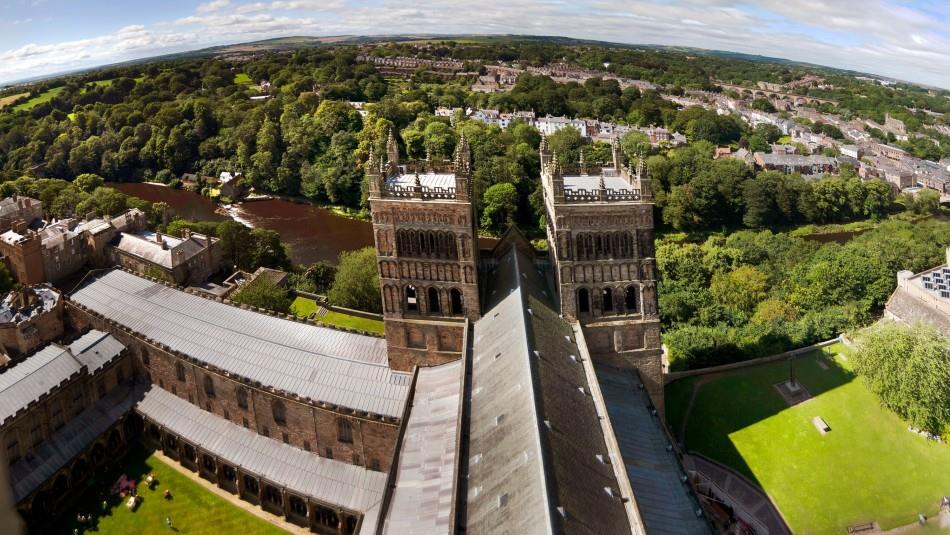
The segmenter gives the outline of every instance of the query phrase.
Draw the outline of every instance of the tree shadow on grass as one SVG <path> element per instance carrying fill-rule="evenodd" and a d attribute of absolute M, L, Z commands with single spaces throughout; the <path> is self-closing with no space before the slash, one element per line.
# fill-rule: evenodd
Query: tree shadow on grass
<path fill-rule="evenodd" d="M 791 372 L 813 398 L 854 380 L 855 375 L 832 357 L 832 353 L 818 350 L 794 358 L 735 370 L 705 377 L 705 381 L 698 381 L 696 398 L 688 418 L 686 429 L 686 450 L 703 454 L 734 469 L 754 483 L 761 486 L 747 462 L 736 448 L 729 435 L 776 415 L 789 408 L 774 386 L 788 380 Z M 782 437 L 773 437 L 777 442 Z"/>
<path fill-rule="evenodd" d="M 111 492 L 112 485 L 123 475 L 137 483 L 139 502 L 136 508 L 141 508 L 147 499 L 161 499 L 150 494 L 146 496 L 141 492 L 147 488 L 144 481 L 147 475 L 153 471 L 153 466 L 147 461 L 152 452 L 137 444 L 125 456 L 111 460 L 103 467 L 99 469 L 78 488 L 70 491 L 74 499 L 64 511 L 51 521 L 49 531 L 43 529 L 44 533 L 62 534 L 85 533 L 98 533 L 100 519 L 112 516 L 118 507 L 125 507 L 125 498 Z M 78 515 L 89 516 L 90 520 L 84 523 L 78 522 Z"/>

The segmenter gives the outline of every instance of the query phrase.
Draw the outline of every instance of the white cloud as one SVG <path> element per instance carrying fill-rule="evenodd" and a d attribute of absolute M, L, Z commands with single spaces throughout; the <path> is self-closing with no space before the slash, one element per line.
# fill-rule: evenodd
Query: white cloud
<path fill-rule="evenodd" d="M 217 11 L 226 7 L 230 5 L 230 0 L 213 0 L 213 1 L 199 5 L 195 10 L 199 13 L 207 13 Z"/>
<path fill-rule="evenodd" d="M 753 9 L 731 0 L 572 0 L 481 0 L 477 2 L 458 0 L 285 0 L 248 2 L 214 0 L 198 5 L 194 15 L 155 24 L 122 29 L 104 36 L 52 45 L 30 45 L 0 53 L 0 81 L 64 68 L 77 61 L 86 65 L 145 56 L 183 49 L 291 35 L 379 35 L 397 33 L 498 33 L 554 35 L 630 43 L 680 45 L 774 56 L 893 76 L 950 88 L 950 37 L 943 22 L 898 0 L 760 0 Z M 30 62 L 12 59 L 26 53 Z"/>

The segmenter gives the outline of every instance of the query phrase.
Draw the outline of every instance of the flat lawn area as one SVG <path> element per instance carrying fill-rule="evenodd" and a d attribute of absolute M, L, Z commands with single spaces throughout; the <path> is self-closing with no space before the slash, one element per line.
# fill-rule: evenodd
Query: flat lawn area
<path fill-rule="evenodd" d="M 243 73 L 237 73 L 234 78 L 234 83 L 238 85 L 255 85 L 251 78 L 247 74 Z"/>
<path fill-rule="evenodd" d="M 20 94 L 15 94 L 3 97 L 0 97 L 0 109 L 4 108 L 17 100 L 25 96 L 29 96 L 29 93 L 18 93 Z"/>
<path fill-rule="evenodd" d="M 763 487 L 769 493 L 796 534 L 841 534 L 849 524 L 878 521 L 884 530 L 914 522 L 919 511 L 931 516 L 937 511 L 940 499 L 950 491 L 950 446 L 930 441 L 907 431 L 907 425 L 894 414 L 881 408 L 877 399 L 865 387 L 862 379 L 852 374 L 848 361 L 835 356 L 848 350 L 838 345 L 797 358 L 794 365 L 795 376 L 814 397 L 789 409 L 772 385 L 788 379 L 789 365 L 785 361 L 739 370 L 713 379 L 701 386 L 687 423 L 686 447 L 729 465 Z M 682 418 L 683 387 L 668 386 L 670 416 Z M 822 437 L 811 422 L 816 415 L 822 417 L 832 430 Z M 827 371 L 819 366 L 819 359 L 828 365 Z"/>
<path fill-rule="evenodd" d="M 60 86 L 49 90 L 29 100 L 14 107 L 15 111 L 27 110 L 27 111 L 32 109 L 38 105 L 49 101 L 64 90 L 65 86 Z"/>
<path fill-rule="evenodd" d="M 91 484 L 80 502 L 60 520 L 51 533 L 69 534 L 81 526 L 76 521 L 76 514 L 97 514 L 95 526 L 86 528 L 86 533 L 118 534 L 163 534 L 174 533 L 166 526 L 165 517 L 170 517 L 177 534 L 210 534 L 225 533 L 247 535 L 275 535 L 287 532 L 231 504 L 203 488 L 147 452 L 140 449 L 132 452 L 122 463 L 122 468 L 108 472 L 106 476 Z M 154 473 L 158 481 L 153 491 L 140 484 L 137 493 L 142 499 L 135 512 L 130 511 L 115 495 L 109 498 L 107 511 L 103 515 L 101 505 L 103 498 L 120 474 L 124 473 L 137 481 L 142 481 L 149 472 Z M 171 489 L 173 500 L 165 500 L 162 496 L 164 489 Z"/>
<path fill-rule="evenodd" d="M 317 304 L 313 299 L 297 296 L 291 304 L 291 312 L 298 317 L 306 318 L 311 314 L 316 312 L 319 308 Z"/>
<path fill-rule="evenodd" d="M 355 329 L 362 330 L 372 333 L 383 334 L 384 332 L 383 322 L 379 320 L 369 319 L 331 311 L 327 311 L 325 315 L 317 318 L 318 321 L 328 324 Z"/>

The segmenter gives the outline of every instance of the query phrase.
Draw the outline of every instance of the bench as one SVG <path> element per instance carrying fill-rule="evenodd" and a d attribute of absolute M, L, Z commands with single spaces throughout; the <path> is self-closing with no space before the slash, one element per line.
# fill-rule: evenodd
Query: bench
<path fill-rule="evenodd" d="M 819 416 L 815 416 L 812 421 L 817 430 L 823 435 L 831 430 L 830 426 Z"/>

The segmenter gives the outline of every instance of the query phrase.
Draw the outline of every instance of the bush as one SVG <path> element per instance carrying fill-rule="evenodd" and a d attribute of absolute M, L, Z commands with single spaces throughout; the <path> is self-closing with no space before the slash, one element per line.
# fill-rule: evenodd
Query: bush
<path fill-rule="evenodd" d="M 231 299 L 236 302 L 269 310 L 282 313 L 289 313 L 292 301 L 285 289 L 276 285 L 265 277 L 259 277 L 245 285 L 233 295 Z"/>

